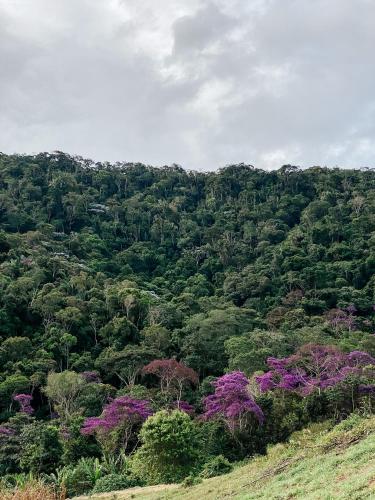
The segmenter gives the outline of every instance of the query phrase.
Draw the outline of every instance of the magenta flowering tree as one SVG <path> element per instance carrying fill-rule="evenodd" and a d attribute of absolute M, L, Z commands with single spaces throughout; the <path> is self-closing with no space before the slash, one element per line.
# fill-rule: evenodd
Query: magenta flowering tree
<path fill-rule="evenodd" d="M 271 370 L 255 378 L 261 391 L 265 392 L 276 389 L 282 389 L 288 391 L 293 391 L 303 396 L 307 396 L 315 390 L 321 391 L 334 386 L 343 381 L 350 375 L 360 376 L 369 374 L 367 367 L 375 367 L 375 359 L 367 353 L 359 351 L 354 351 L 348 354 L 342 352 L 335 346 L 308 344 L 299 349 L 295 354 L 283 359 L 268 358 L 267 364 Z"/>
<path fill-rule="evenodd" d="M 29 415 L 33 414 L 34 410 L 31 405 L 32 397 L 31 395 L 27 394 L 18 394 L 13 397 L 14 402 L 15 401 L 19 404 L 20 408 L 20 412 Z"/>
<path fill-rule="evenodd" d="M 90 417 L 85 420 L 81 429 L 81 433 L 85 435 L 95 435 L 98 441 L 101 445 L 104 453 L 113 453 L 120 450 L 129 451 L 131 441 L 139 430 L 143 422 L 153 413 L 148 400 L 138 400 L 127 396 L 124 396 L 111 400 L 104 408 L 100 417 Z"/>
<path fill-rule="evenodd" d="M 218 379 L 212 383 L 215 388 L 214 394 L 207 396 L 203 401 L 205 409 L 203 418 L 209 420 L 209 419 L 220 418 L 227 424 L 232 434 L 237 429 L 242 430 L 245 426 L 251 416 L 255 416 L 259 423 L 264 422 L 264 416 L 262 410 L 255 402 L 248 389 L 249 381 L 244 373 L 240 371 L 235 371 L 218 378 Z"/>

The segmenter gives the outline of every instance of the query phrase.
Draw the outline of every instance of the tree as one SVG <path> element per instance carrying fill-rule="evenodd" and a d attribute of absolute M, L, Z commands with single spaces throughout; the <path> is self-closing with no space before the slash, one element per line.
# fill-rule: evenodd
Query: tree
<path fill-rule="evenodd" d="M 27 394 L 18 394 L 13 397 L 13 400 L 19 403 L 20 408 L 20 412 L 23 413 L 30 415 L 34 412 L 34 410 L 31 405 L 32 397 L 31 395 Z"/>
<path fill-rule="evenodd" d="M 9 473 L 20 472 L 19 464 L 21 449 L 21 438 L 22 430 L 33 421 L 33 418 L 24 413 L 18 413 L 12 417 L 5 423 L 0 425 L 0 475 L 2 476 Z"/>
<path fill-rule="evenodd" d="M 73 335 L 69 333 L 65 332 L 61 334 L 59 341 L 59 347 L 62 353 L 65 358 L 66 364 L 66 368 L 68 371 L 69 367 L 69 364 L 70 358 L 69 359 L 70 349 L 77 344 L 77 338 Z"/>
<path fill-rule="evenodd" d="M 260 323 L 256 318 L 256 311 L 243 308 L 238 308 L 233 306 L 220 309 L 212 308 L 207 314 L 203 313 L 195 315 L 188 319 L 187 324 L 184 329 L 184 336 L 181 349 L 183 354 L 183 358 L 187 364 L 203 375 L 209 374 L 218 375 L 222 374 L 227 364 L 227 358 L 224 348 L 224 343 L 228 338 L 242 334 L 252 329 Z"/>
<path fill-rule="evenodd" d="M 228 356 L 228 369 L 231 371 L 239 370 L 245 372 L 248 376 L 259 370 L 264 370 L 266 367 L 266 359 L 272 355 L 284 355 L 290 353 L 292 350 L 291 346 L 292 338 L 291 334 L 287 335 L 277 331 L 268 331 L 256 329 L 251 332 L 238 336 L 232 337 L 225 341 L 225 350 Z"/>
<path fill-rule="evenodd" d="M 120 351 L 117 351 L 112 348 L 105 349 L 96 360 L 96 365 L 103 373 L 108 378 L 114 376 L 118 378 L 120 382 L 126 386 L 133 386 L 141 372 L 145 362 L 152 360 L 158 355 L 158 352 L 143 345 L 129 345 Z"/>
<path fill-rule="evenodd" d="M 19 374 L 15 374 L 7 376 L 0 384 L 0 407 L 1 405 L 4 409 L 9 402 L 10 405 L 14 395 L 18 393 L 27 392 L 30 387 L 30 382 L 28 378 L 23 375 Z"/>
<path fill-rule="evenodd" d="M 151 326 L 144 328 L 141 333 L 142 337 L 142 344 L 146 347 L 155 351 L 163 354 L 167 354 L 170 348 L 172 343 L 171 338 L 171 332 L 163 326 L 157 325 L 151 325 Z"/>
<path fill-rule="evenodd" d="M 22 430 L 20 438 L 20 444 L 21 450 L 19 459 L 21 468 L 26 471 L 30 471 L 34 474 L 46 473 L 50 473 L 54 471 L 56 467 L 60 463 L 63 449 L 59 437 L 59 432 L 57 427 L 41 421 L 37 421 L 25 426 Z"/>
<path fill-rule="evenodd" d="M 72 371 L 65 371 L 60 373 L 49 373 L 47 379 L 47 384 L 44 390 L 45 393 L 54 405 L 55 408 L 62 420 L 67 421 L 76 413 L 80 410 L 78 403 L 79 401 L 79 397 L 86 385 L 86 382 L 80 374 Z"/>
<path fill-rule="evenodd" d="M 360 376 L 366 374 L 366 366 L 374 367 L 375 359 L 367 353 L 356 351 L 346 354 L 341 351 L 337 347 L 311 344 L 307 344 L 299 348 L 296 353 L 286 358 L 279 359 L 271 357 L 266 360 L 270 370 L 255 378 L 262 392 L 278 389 L 295 392 L 303 396 L 307 396 L 316 390 L 320 393 L 326 389 L 337 385 L 352 375 Z"/>
<path fill-rule="evenodd" d="M 222 419 L 227 425 L 232 435 L 238 429 L 241 431 L 246 426 L 249 416 L 254 415 L 260 424 L 264 419 L 262 410 L 256 403 L 250 394 L 248 388 L 249 382 L 244 373 L 239 371 L 229 373 L 219 378 L 212 383 L 215 388 L 214 394 L 207 396 L 203 401 L 205 409 L 204 418 L 209 420 L 216 418 Z"/>
<path fill-rule="evenodd" d="M 132 467 L 137 475 L 149 484 L 180 482 L 196 468 L 199 462 L 200 444 L 197 440 L 197 432 L 194 423 L 187 414 L 178 410 L 169 413 L 165 410 L 161 410 L 147 420 L 142 427 L 140 434 L 142 445 L 136 452 L 132 461 Z"/>
<path fill-rule="evenodd" d="M 114 454 L 121 451 L 130 452 L 131 441 L 140 426 L 152 413 L 148 400 L 139 400 L 126 396 L 122 396 L 113 400 L 105 406 L 100 417 L 89 417 L 84 422 L 81 431 L 84 435 L 95 435 L 100 443 L 105 454 Z"/>
<path fill-rule="evenodd" d="M 181 401 L 183 387 L 189 383 L 196 385 L 199 381 L 197 373 L 192 369 L 174 359 L 168 359 L 166 360 L 154 360 L 143 368 L 142 373 L 145 375 L 149 374 L 156 375 L 160 381 L 160 389 L 162 393 L 175 394 L 177 398 L 177 405 Z"/>
<path fill-rule="evenodd" d="M 111 346 L 118 350 L 122 348 L 129 342 L 134 341 L 137 336 L 138 331 L 134 324 L 125 317 L 115 317 L 99 330 L 99 335 L 105 345 Z"/>
<path fill-rule="evenodd" d="M 3 363 L 20 360 L 24 358 L 31 352 L 32 348 L 32 344 L 29 338 L 15 336 L 7 339 L 1 344 L 0 349 L 0 361 Z"/>

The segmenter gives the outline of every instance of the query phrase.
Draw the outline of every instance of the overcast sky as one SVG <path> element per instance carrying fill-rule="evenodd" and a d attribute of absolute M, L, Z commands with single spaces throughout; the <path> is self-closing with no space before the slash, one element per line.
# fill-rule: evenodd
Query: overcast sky
<path fill-rule="evenodd" d="M 188 169 L 212 170 L 230 163 L 250 163 L 260 168 L 272 169 L 288 163 L 304 166 L 317 165 L 356 167 L 375 165 L 375 0 L 0 0 L 0 151 L 24 153 L 59 150 L 98 160 L 139 161 L 156 165 L 177 163 Z"/>

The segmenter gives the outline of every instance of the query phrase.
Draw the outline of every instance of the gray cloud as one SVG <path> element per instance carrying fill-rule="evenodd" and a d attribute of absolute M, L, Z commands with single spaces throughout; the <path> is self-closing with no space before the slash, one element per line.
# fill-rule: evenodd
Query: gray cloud
<path fill-rule="evenodd" d="M 248 162 L 263 168 L 277 168 L 285 162 L 306 165 L 373 166 L 375 149 L 375 66 L 373 62 L 373 48 L 375 44 L 375 3 L 371 0 L 248 0 L 141 0 L 32 0 L 0 0 L 0 150 L 7 152 L 38 152 L 58 149 L 100 160 L 142 161 L 153 164 L 181 163 L 185 168 L 214 169 L 229 163 Z"/>

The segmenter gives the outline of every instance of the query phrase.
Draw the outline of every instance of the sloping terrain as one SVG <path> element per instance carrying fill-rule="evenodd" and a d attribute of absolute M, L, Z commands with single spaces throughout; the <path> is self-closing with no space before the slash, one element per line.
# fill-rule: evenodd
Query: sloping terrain
<path fill-rule="evenodd" d="M 154 500 L 159 499 L 222 499 L 226 498 L 247 499 L 291 499 L 318 500 L 338 499 L 342 500 L 369 499 L 375 498 L 375 418 L 367 419 L 351 418 L 329 431 L 325 430 L 325 424 L 317 425 L 294 435 L 288 444 L 271 447 L 266 457 L 255 458 L 245 465 L 237 468 L 229 474 L 206 480 L 195 486 L 187 488 L 177 485 L 162 485 L 144 488 L 135 488 L 119 492 L 115 492 L 89 497 L 93 500 L 106 499 L 124 500 L 130 498 Z"/>

